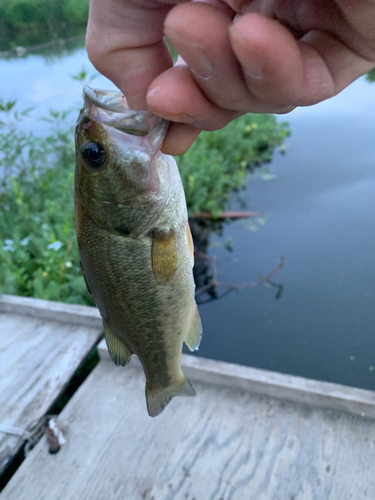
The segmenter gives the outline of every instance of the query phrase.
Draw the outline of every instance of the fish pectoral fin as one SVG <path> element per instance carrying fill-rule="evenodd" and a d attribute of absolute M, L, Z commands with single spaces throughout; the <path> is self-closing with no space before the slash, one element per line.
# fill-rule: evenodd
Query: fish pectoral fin
<path fill-rule="evenodd" d="M 188 220 L 187 222 L 186 230 L 190 258 L 191 264 L 192 269 L 194 265 L 194 244 L 190 228 Z"/>
<path fill-rule="evenodd" d="M 169 403 L 173 397 L 178 396 L 183 396 L 192 397 L 196 396 L 196 393 L 190 382 L 187 378 L 183 377 L 183 379 L 181 383 L 177 385 L 174 385 L 163 388 L 153 388 L 146 382 L 146 398 L 148 414 L 152 417 L 159 415 Z"/>
<path fill-rule="evenodd" d="M 151 256 L 153 273 L 156 281 L 160 284 L 166 285 L 171 282 L 175 274 L 177 267 L 177 253 L 175 239 L 175 235 L 173 230 L 165 234 L 155 230 L 152 233 L 152 245 Z"/>
<path fill-rule="evenodd" d="M 190 324 L 184 341 L 187 346 L 191 351 L 198 350 L 200 343 L 202 335 L 202 326 L 200 317 L 196 303 L 194 302 L 190 319 Z"/>
<path fill-rule="evenodd" d="M 132 355 L 130 351 L 121 339 L 115 334 L 113 332 L 105 321 L 103 319 L 103 324 L 106 342 L 110 357 L 114 363 L 118 366 L 124 366 L 129 363 Z"/>

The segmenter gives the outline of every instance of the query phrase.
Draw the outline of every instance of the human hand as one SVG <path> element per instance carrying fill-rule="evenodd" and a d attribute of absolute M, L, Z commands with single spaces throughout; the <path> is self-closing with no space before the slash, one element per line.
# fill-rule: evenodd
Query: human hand
<path fill-rule="evenodd" d="M 90 60 L 99 71 L 113 81 L 126 96 L 132 109 L 149 109 L 172 122 L 163 145 L 163 151 L 170 154 L 180 154 L 187 150 L 202 130 L 213 130 L 221 128 L 235 118 L 248 112 L 263 113 L 286 113 L 298 106 L 308 106 L 334 96 L 360 76 L 375 66 L 375 0 L 369 0 L 268 0 L 209 0 L 205 2 L 181 3 L 175 0 L 91 0 L 87 39 L 87 49 Z M 185 62 L 173 67 L 171 57 L 164 41 L 165 34 Z"/>

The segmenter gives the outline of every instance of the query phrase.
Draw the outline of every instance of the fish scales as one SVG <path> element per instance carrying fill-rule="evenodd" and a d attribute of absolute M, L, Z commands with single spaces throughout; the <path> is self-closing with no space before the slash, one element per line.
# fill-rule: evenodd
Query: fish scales
<path fill-rule="evenodd" d="M 135 125 L 128 134 L 122 123 L 120 132 L 110 114 L 112 93 L 116 116 L 129 112 L 117 93 L 85 89 L 85 106 L 77 122 L 76 137 L 77 161 L 75 186 L 77 233 L 81 265 L 87 285 L 102 316 L 107 343 L 112 359 L 118 364 L 125 365 L 133 353 L 139 357 L 146 377 L 146 397 L 149 414 L 154 417 L 161 412 L 174 395 L 193 396 L 195 392 L 183 374 L 180 365 L 182 345 L 184 340 L 192 351 L 198 347 L 201 335 L 201 324 L 194 297 L 195 286 L 192 273 L 193 251 L 183 188 L 176 163 L 173 159 L 158 152 L 166 129 L 162 121 L 144 112 L 143 121 L 151 128 L 140 137 L 134 136 Z M 100 106 L 99 96 L 107 96 L 104 111 Z M 111 118 L 111 127 L 104 124 Z"/>

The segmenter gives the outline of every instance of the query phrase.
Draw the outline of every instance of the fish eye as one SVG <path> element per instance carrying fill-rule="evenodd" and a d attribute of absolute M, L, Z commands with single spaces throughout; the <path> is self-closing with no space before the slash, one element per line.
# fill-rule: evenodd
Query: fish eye
<path fill-rule="evenodd" d="M 101 167 L 105 163 L 107 155 L 106 151 L 103 146 L 99 143 L 90 141 L 85 143 L 82 148 L 81 154 L 86 164 L 92 168 L 97 169 Z"/>

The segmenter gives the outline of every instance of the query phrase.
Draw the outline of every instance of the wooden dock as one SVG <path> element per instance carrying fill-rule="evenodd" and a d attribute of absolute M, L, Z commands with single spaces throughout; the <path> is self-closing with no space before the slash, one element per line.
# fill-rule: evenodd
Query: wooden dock
<path fill-rule="evenodd" d="M 197 398 L 175 398 L 159 417 L 153 419 L 147 416 L 144 394 L 144 377 L 136 357 L 127 368 L 117 368 L 109 359 L 105 346 L 101 343 L 98 348 L 101 360 L 59 415 L 58 420 L 67 441 L 56 455 L 49 454 L 46 439 L 42 438 L 22 463 L 0 495 L 1 500 L 313 500 L 375 500 L 375 392 L 321 382 L 190 356 L 183 356 L 184 371 L 198 392 Z M 73 369 L 95 343 L 102 331 L 96 309 L 8 297 L 0 301 L 0 425 L 4 422 L 22 427 L 36 415 L 41 416 L 48 406 L 40 404 L 42 390 L 32 389 L 40 384 L 48 388 L 49 404 L 69 378 Z M 9 441 L 9 437 L 0 434 L 0 443 Z M 39 410 L 28 418 L 29 407 Z M 24 309 L 17 306 L 23 300 Z M 16 346 L 10 340 L 14 335 Z"/>

